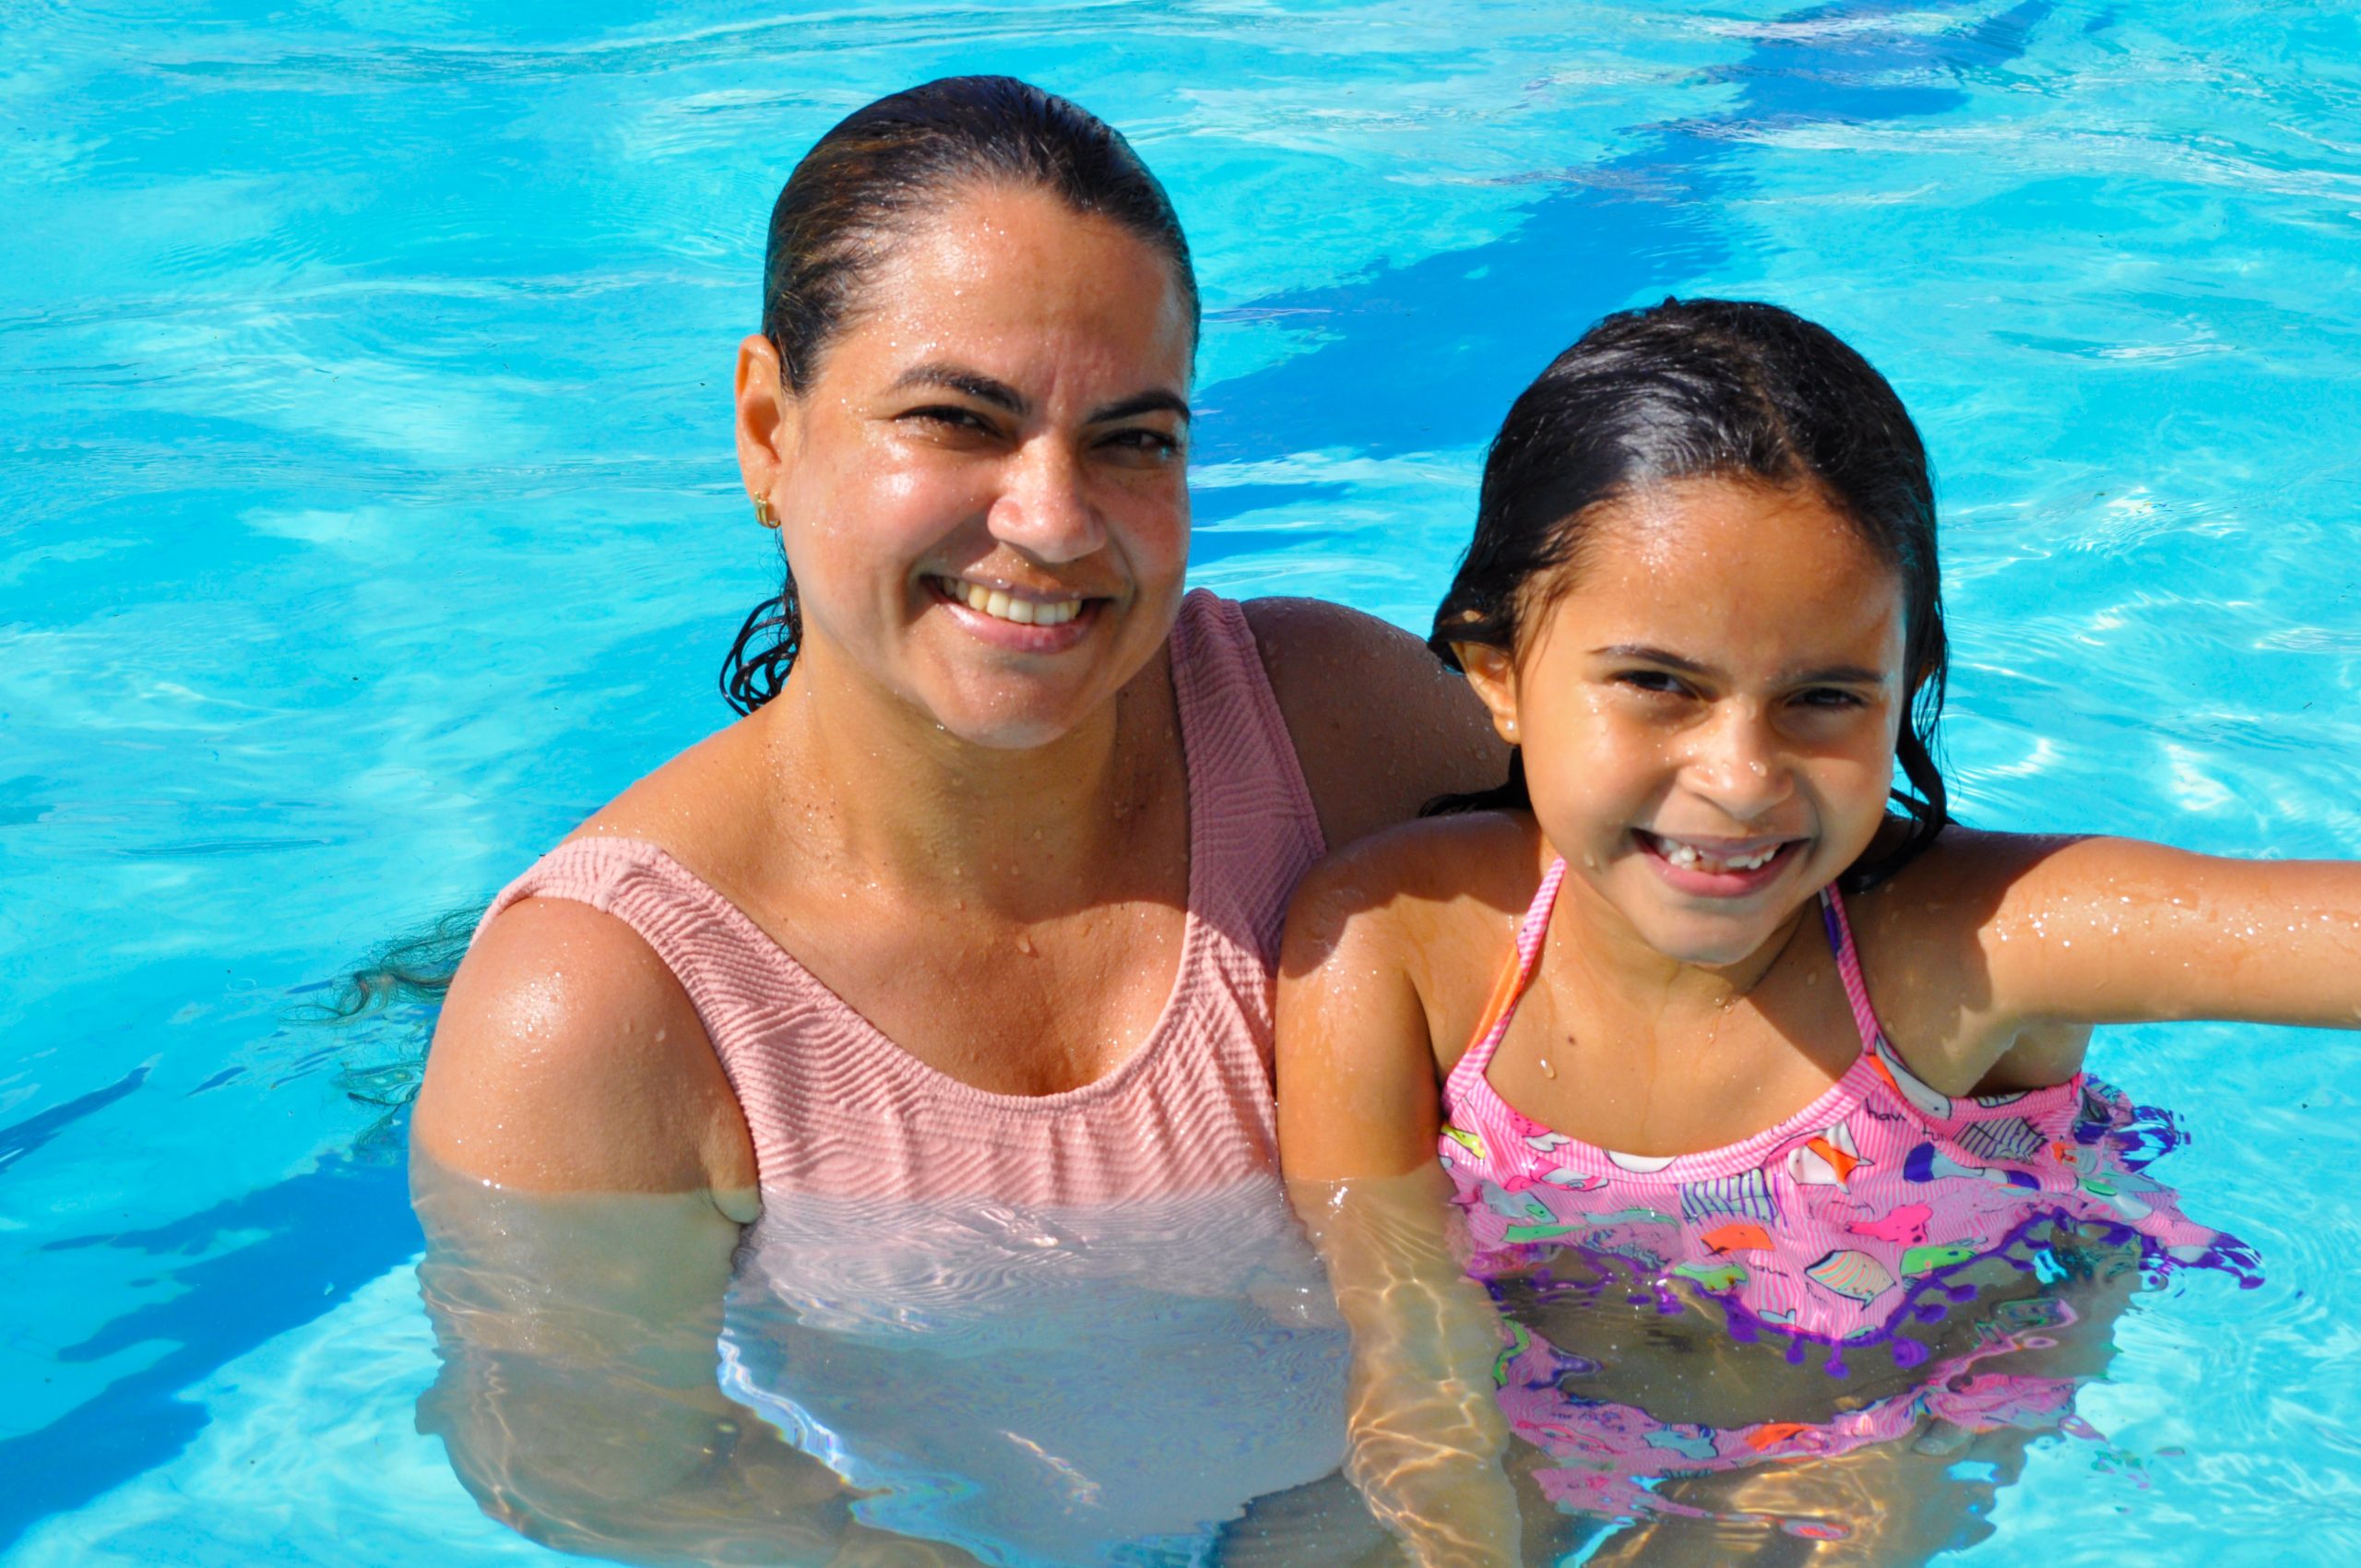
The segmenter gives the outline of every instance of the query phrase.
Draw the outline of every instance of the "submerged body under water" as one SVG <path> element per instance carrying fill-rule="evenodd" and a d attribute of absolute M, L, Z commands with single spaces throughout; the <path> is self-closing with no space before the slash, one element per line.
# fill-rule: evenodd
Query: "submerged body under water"
<path fill-rule="evenodd" d="M 1632 1155 L 1554 1131 L 1513 1107 L 1490 1083 L 1490 1064 L 1537 961 L 1565 862 L 1545 877 L 1520 930 L 1513 988 L 1446 1077 L 1440 1153 L 1468 1233 L 1468 1270 L 1501 1308 L 1508 1340 L 1492 1371 L 1508 1430 L 1548 1458 L 1519 1471 L 1544 1497 L 1571 1511 L 1646 1523 L 1635 1539 L 1694 1521 L 1728 1527 L 1770 1525 L 1802 1539 L 1852 1542 L 1850 1560 L 1908 1562 L 1956 1542 L 1976 1503 L 1959 1496 L 1952 1512 L 1891 1505 L 1930 1495 L 1904 1474 L 1921 1455 L 1947 1455 L 1995 1433 L 2098 1435 L 2073 1409 L 2079 1383 L 2104 1371 L 2108 1333 L 2142 1274 L 2208 1266 L 2260 1284 L 2250 1247 L 2182 1216 L 2177 1196 L 2143 1169 L 2177 1139 L 2171 1119 L 2082 1074 L 2047 1087 L 1971 1095 L 1944 1094 L 1917 1077 L 1887 1038 L 1869 996 L 1841 894 L 1823 889 L 1818 913 L 1858 1038 L 1852 1063 L 1822 1094 L 1782 1121 L 1726 1146 L 1675 1155 Z M 1814 1485 L 1808 1471 L 1833 1467 L 1884 1479 L 1863 1489 Z M 1987 1483 L 2018 1467 L 1988 1461 L 1948 1479 Z M 1749 1474 L 1773 1466 L 1799 1467 L 1767 1488 Z M 2021 1440 L 1997 1445 L 2012 1461 Z"/>
<path fill-rule="evenodd" d="M 1311 1251 L 1273 1181 L 1191 1198 L 1138 1201 L 1104 1210 L 1030 1211 L 991 1201 L 919 1205 L 822 1199 L 771 1200 L 747 1237 L 724 1311 L 721 1385 L 870 1498 L 854 1506 L 862 1519 L 897 1533 L 955 1544 L 988 1562 L 1069 1564 L 1192 1562 L 1230 1535 L 1268 1533 L 1270 1516 L 1287 1515 L 1287 1561 L 1346 1561 L 1382 1540 L 1334 1479 L 1343 1458 L 1347 1339 Z"/>
<path fill-rule="evenodd" d="M 1035 1210 L 1003 1203 L 771 1195 L 742 1241 L 720 1298 L 650 1329 L 585 1285 L 686 1199 L 532 1198 L 421 1173 L 421 1206 L 438 1243 L 422 1268 L 445 1365 L 421 1412 L 487 1508 L 531 1536 L 575 1550 L 632 1559 L 657 1545 L 688 1562 L 821 1561 L 844 1550 L 845 1519 L 947 1565 L 1337 1564 L 1406 1561 L 1343 1476 L 1352 1348 L 1319 1263 L 1276 1182 L 1092 1210 Z M 1732 1290 L 1739 1220 L 1719 1212 L 1536 1217 L 1524 1194 L 1464 1183 L 1465 1265 L 1499 1313 L 1492 1386 L 1513 1439 L 1504 1463 L 1523 1502 L 1528 1560 L 1714 1562 L 1781 1535 L 1840 1562 L 1914 1562 L 1972 1538 L 2037 1436 L 2094 1436 L 2073 1408 L 2077 1387 L 2107 1369 L 2115 1321 L 2160 1267 L 2251 1263 L 2226 1237 L 2178 1258 L 2134 1224 L 2089 1224 L 2052 1203 L 1980 1254 L 1927 1245 L 1889 1323 L 1845 1336 L 1745 1308 Z M 2175 1141 L 2169 1119 L 2094 1093 L 2069 1134 L 2128 1174 Z M 667 1495 L 551 1505 L 552 1495 L 598 1493 L 606 1464 L 681 1478 Z M 685 1426 L 641 1419 L 653 1393 L 720 1412 Z M 2141 1176 L 2141 1202 L 2177 1216 L 2170 1191 Z M 1913 1216 L 1886 1211 L 1888 1241 L 1908 1249 Z M 1710 1269 L 1676 1260 L 1698 1250 L 1726 1260 Z M 571 1491 L 546 1479 L 550 1467 L 575 1467 Z M 1858 1292 L 1860 1265 L 1834 1284 Z"/>

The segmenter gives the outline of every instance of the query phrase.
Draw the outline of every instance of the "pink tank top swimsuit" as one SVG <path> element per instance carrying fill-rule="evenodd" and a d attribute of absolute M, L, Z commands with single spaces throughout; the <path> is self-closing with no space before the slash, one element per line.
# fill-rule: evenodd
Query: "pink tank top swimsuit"
<path fill-rule="evenodd" d="M 1242 609 L 1201 588 L 1185 597 L 1169 641 L 1189 794 L 1189 899 L 1178 975 L 1159 1019 L 1132 1056 L 1098 1081 L 1037 1098 L 988 1092 L 943 1075 L 897 1047 L 710 886 L 654 844 L 621 837 L 577 838 L 552 850 L 498 896 L 485 920 L 524 897 L 563 897 L 587 903 L 624 921 L 660 956 L 691 999 L 747 1119 L 764 1193 L 914 1199 L 986 1196 L 1037 1207 L 1213 1191 L 1276 1170 L 1271 1075 L 1274 972 L 1286 905 L 1295 883 L 1323 849 L 1316 814 Z"/>
<path fill-rule="evenodd" d="M 2114 1242 L 2136 1239 L 2149 1265 L 2203 1265 L 2259 1284 L 2248 1248 L 2182 1217 L 2176 1195 L 2140 1169 L 2177 1140 L 2168 1122 L 2084 1075 L 2045 1088 L 1982 1097 L 1945 1096 L 1911 1075 L 1884 1036 L 1868 994 L 1841 896 L 1833 885 L 1821 894 L 1821 917 L 1862 1045 L 1853 1066 L 1817 1100 L 1778 1124 L 1728 1146 L 1677 1156 L 1636 1156 L 1590 1145 L 1546 1128 L 1504 1102 L 1486 1075 L 1537 964 L 1566 863 L 1549 870 L 1518 931 L 1515 956 L 1477 1038 L 1446 1078 L 1441 1153 L 1473 1235 L 1472 1274 L 1494 1280 L 1528 1271 L 1560 1246 L 1575 1248 L 1672 1313 L 1688 1291 L 1718 1302 L 1735 1338 L 1784 1335 L 1797 1361 L 1807 1340 L 1833 1347 L 1829 1372 L 1845 1376 L 1843 1353 L 1881 1344 L 1899 1367 L 1925 1361 L 1928 1348 L 1896 1330 L 1938 1320 L 1977 1291 L 1948 1281 L 1976 1258 L 2005 1257 L 2046 1287 L 2070 1269 L 2044 1241 L 2053 1224 L 2098 1227 Z M 1643 1478 L 1707 1472 L 1852 1448 L 1908 1434 L 1929 1414 L 1976 1431 L 2013 1424 L 2093 1433 L 2071 1414 L 2072 1382 L 1971 1371 L 1974 1361 L 2044 1341 L 2007 1330 L 1935 1367 L 1912 1393 L 1872 1402 L 1822 1425 L 1772 1420 L 1730 1430 L 1670 1425 L 1632 1406 L 1584 1399 L 1574 1391 L 1590 1364 L 1503 1319 L 1507 1343 L 1495 1372 L 1511 1428 L 1566 1464 L 1538 1475 L 1544 1490 L 1566 1505 L 1608 1514 L 1693 1513 L 1648 1490 Z M 2071 1322 L 2071 1308 L 2055 1299 L 2018 1304 L 2021 1330 Z M 1821 1523 L 1783 1522 L 1796 1534 L 1822 1534 Z"/>

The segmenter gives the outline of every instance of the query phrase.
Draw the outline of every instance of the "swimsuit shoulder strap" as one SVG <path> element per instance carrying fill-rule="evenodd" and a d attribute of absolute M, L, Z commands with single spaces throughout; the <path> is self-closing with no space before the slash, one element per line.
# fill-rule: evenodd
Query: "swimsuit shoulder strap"
<path fill-rule="evenodd" d="M 1466 1073 L 1480 1075 L 1486 1071 L 1538 965 L 1550 917 L 1568 866 L 1562 857 L 1553 861 L 1518 928 L 1513 953 L 1503 968 L 1477 1024 L 1474 1037 L 1452 1075 Z"/>
<path fill-rule="evenodd" d="M 1823 888 L 1820 894 L 1823 924 L 1864 1050 L 1872 1049 L 1882 1039 L 1882 1029 L 1869 998 L 1842 896 L 1833 884 Z"/>

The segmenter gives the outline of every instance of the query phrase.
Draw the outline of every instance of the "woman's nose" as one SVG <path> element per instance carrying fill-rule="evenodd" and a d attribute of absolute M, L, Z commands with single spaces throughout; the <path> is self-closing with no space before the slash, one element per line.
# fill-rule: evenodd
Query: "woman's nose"
<path fill-rule="evenodd" d="M 993 537 L 1044 563 L 1061 563 L 1086 557 L 1106 543 L 1105 526 L 1088 494 L 1082 465 L 1062 442 L 1038 437 L 1021 445 L 1006 469 L 1003 488 L 991 508 L 987 525 Z"/>
<path fill-rule="evenodd" d="M 1753 823 L 1786 800 L 1794 789 L 1792 766 L 1769 717 L 1749 703 L 1725 703 L 1710 723 L 1695 733 L 1685 770 L 1687 784 L 1694 792 L 1714 804 L 1736 823 Z"/>

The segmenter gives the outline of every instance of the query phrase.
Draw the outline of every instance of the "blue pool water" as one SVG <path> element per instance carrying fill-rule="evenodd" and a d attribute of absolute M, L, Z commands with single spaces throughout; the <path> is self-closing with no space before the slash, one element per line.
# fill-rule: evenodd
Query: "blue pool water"
<path fill-rule="evenodd" d="M 773 563 L 742 508 L 726 428 L 732 346 L 753 319 L 764 217 L 791 160 L 839 114 L 887 88 L 950 71 L 1009 70 L 1074 96 L 1128 132 L 1173 191 L 1204 277 L 1194 579 L 1230 593 L 1314 592 L 1419 625 L 1467 529 L 1481 441 L 1521 384 L 1598 313 L 1679 291 L 1772 297 L 1832 324 L 1891 374 L 1925 427 L 1941 474 L 1956 658 L 1949 739 L 1961 814 L 1987 826 L 2106 828 L 2246 855 L 2360 855 L 2361 21 L 2339 5 L 2225 0 L 1606 5 L 1105 4 L 751 8 L 360 0 L 307 7 L 0 0 L 0 1562 L 18 1564 L 557 1562 L 478 1514 L 410 1412 L 434 1369 L 399 1164 L 399 1083 L 418 1017 L 326 1031 L 296 1016 L 338 968 L 392 934 L 486 894 L 617 788 L 726 719 L 712 672 Z M 2189 1276 L 2120 1322 L 2113 1375 L 2082 1398 L 2106 1445 L 2046 1439 L 1962 1563 L 2228 1563 L 2361 1560 L 2361 1129 L 2348 1037 L 2194 1026 L 2103 1034 L 2093 1064 L 2140 1099 L 2176 1108 L 2192 1142 L 2164 1169 L 2194 1214 L 2256 1244 L 2268 1284 Z"/>

